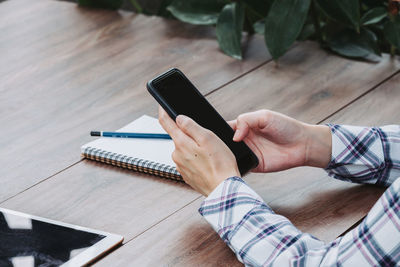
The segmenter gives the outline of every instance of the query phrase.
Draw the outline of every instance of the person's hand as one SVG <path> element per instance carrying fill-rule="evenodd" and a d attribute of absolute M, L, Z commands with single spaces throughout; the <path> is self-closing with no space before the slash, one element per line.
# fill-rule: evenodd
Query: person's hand
<path fill-rule="evenodd" d="M 228 122 L 235 131 L 234 141 L 244 141 L 252 150 L 257 156 L 259 160 L 259 164 L 252 172 L 270 172 L 283 170 L 294 167 L 303 166 L 311 166 L 324 168 L 329 164 L 331 156 L 331 133 L 328 126 L 320 125 L 312 125 L 301 122 L 276 112 L 265 110 L 260 110 L 255 112 L 247 113 L 240 115 L 236 120 Z"/>
<path fill-rule="evenodd" d="M 231 151 L 222 140 L 221 140 L 212 132 L 202 127 L 190 118 L 182 115 L 177 116 L 176 124 L 160 106 L 159 111 L 159 122 L 165 130 L 173 139 L 175 146 L 175 150 L 172 155 L 172 159 L 176 163 L 177 169 L 181 174 L 186 183 L 203 195 L 208 196 L 221 182 L 230 177 L 240 175 L 237 165 L 235 157 Z"/>

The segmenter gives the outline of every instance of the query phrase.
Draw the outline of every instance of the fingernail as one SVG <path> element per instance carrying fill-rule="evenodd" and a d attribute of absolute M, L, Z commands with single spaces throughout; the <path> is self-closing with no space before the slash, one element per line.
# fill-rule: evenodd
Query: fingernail
<path fill-rule="evenodd" d="M 179 124 L 183 123 L 184 121 L 185 119 L 186 121 L 186 116 L 184 115 L 178 115 L 176 119 L 176 123 Z"/>
<path fill-rule="evenodd" d="M 234 135 L 233 138 L 234 141 L 238 139 L 239 138 L 239 134 L 240 130 L 236 130 Z"/>

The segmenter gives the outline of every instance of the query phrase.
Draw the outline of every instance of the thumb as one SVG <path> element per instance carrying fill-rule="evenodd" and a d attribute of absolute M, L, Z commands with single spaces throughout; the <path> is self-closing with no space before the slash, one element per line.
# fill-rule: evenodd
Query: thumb
<path fill-rule="evenodd" d="M 201 144 L 201 140 L 204 140 L 204 136 L 208 135 L 209 131 L 198 124 L 192 119 L 190 117 L 183 115 L 178 115 L 176 119 L 177 126 L 187 135 L 193 139 L 197 144 Z"/>

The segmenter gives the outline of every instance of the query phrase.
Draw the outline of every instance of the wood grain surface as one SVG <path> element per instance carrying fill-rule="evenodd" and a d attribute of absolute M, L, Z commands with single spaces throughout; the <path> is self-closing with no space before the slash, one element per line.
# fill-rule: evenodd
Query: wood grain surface
<path fill-rule="evenodd" d="M 239 114 L 264 108 L 277 111 L 310 123 L 316 123 L 327 117 L 377 85 L 382 81 L 397 72 L 400 68 L 399 59 L 391 59 L 389 55 L 384 55 L 381 61 L 377 64 L 346 59 L 335 55 L 319 48 L 317 43 L 306 41 L 296 46 L 280 59 L 278 67 L 274 62 L 270 62 L 226 87 L 211 94 L 209 100 L 214 106 L 221 107 L 219 111 L 228 120 L 236 118 Z"/>
<path fill-rule="evenodd" d="M 144 233 L 100 261 L 94 265 L 103 266 L 171 266 L 243 266 L 236 258 L 234 254 L 225 244 L 206 221 L 200 216 L 197 210 L 201 203 L 202 199 L 199 199 L 167 218 L 159 224 Z"/>
<path fill-rule="evenodd" d="M 64 221 L 122 234 L 128 241 L 161 221 L 170 214 L 196 199 L 199 195 L 186 187 L 166 180 L 159 181 L 158 178 L 146 177 L 115 168 L 84 161 L 4 203 L 5 207 L 16 209 Z M 362 187 L 345 183 L 328 178 L 322 170 L 310 168 L 301 168 L 281 173 L 262 175 L 249 175 L 246 179 L 269 204 L 278 212 L 290 218 L 301 230 L 310 232 L 326 241 L 331 240 L 341 233 L 366 214 L 370 205 L 363 205 L 367 201 L 357 198 L 361 191 L 370 196 L 370 204 L 375 201 L 382 189 L 374 187 Z M 228 98 L 235 93 L 231 88 L 237 88 L 243 80 L 253 75 L 258 76 L 260 68 L 210 95 L 209 98 L 224 115 L 232 105 L 216 102 L 215 93 Z M 356 72 L 358 68 L 368 65 L 364 72 L 369 72 L 365 77 L 377 77 L 376 70 L 383 77 L 391 75 L 395 70 L 384 72 L 385 68 L 380 65 L 348 61 L 340 58 L 335 64 L 343 60 L 347 64 L 354 65 L 354 71 L 350 66 L 347 70 Z M 336 105 L 336 109 L 353 100 L 352 89 L 360 94 L 368 90 L 365 79 L 361 79 L 359 85 L 353 83 L 354 87 L 342 92 L 340 101 L 336 99 L 329 105 Z M 308 98 L 311 93 L 319 90 L 309 86 L 309 79 L 297 81 L 297 90 L 292 90 L 284 96 L 289 99 Z M 267 86 L 271 95 L 265 94 L 265 105 L 258 108 L 268 108 L 268 104 L 280 100 L 280 96 L 274 87 Z M 294 50 L 301 54 L 308 53 L 302 50 L 313 50 L 315 54 L 327 55 L 309 42 L 298 46 Z M 318 78 L 333 86 L 344 77 L 330 74 L 325 78 L 322 73 Z M 296 67 L 288 64 L 286 68 L 280 67 L 281 77 L 290 77 Z M 246 102 L 238 103 L 234 116 L 246 110 Z M 290 111 L 295 102 L 289 101 L 283 108 Z M 222 242 L 219 251 L 225 255 L 229 255 Z M 171 254 L 171 259 L 178 264 L 175 258 L 180 256 L 181 250 L 177 250 L 179 255 Z M 265 76 L 265 85 L 277 75 Z M 247 88 L 256 88 L 260 80 L 255 78 L 254 83 Z M 324 118 L 326 113 L 314 119 L 314 123 Z M 287 115 L 300 116 L 296 109 Z M 195 257 L 181 261 L 184 263 L 195 261 Z M 380 81 L 367 81 L 372 87 Z M 348 207 L 347 203 L 355 201 L 357 205 Z M 252 93 L 254 101 L 258 100 L 258 94 Z M 196 212 L 197 207 L 193 204 L 189 206 Z M 291 53 L 286 57 L 295 57 L 297 53 Z M 313 60 L 321 60 L 321 56 L 308 59 Z M 148 188 L 152 188 L 150 194 L 146 195 Z M 216 238 L 210 231 L 210 238 Z M 273 68 L 277 68 L 272 64 L 266 64 Z M 198 216 L 196 224 L 202 219 Z M 309 61 L 305 65 L 313 66 Z M 166 238 L 166 233 L 159 234 Z M 164 261 L 161 256 L 157 260 Z M 306 115 L 308 110 L 302 110 Z M 329 65 L 331 61 L 324 61 Z M 298 64 L 298 69 L 303 66 Z M 222 90 L 227 93 L 222 95 Z M 318 100 L 314 105 L 319 105 Z M 47 199 L 52 199 L 51 204 Z"/>
<path fill-rule="evenodd" d="M 136 224 L 132 227 L 126 227 L 122 224 L 116 225 L 111 224 L 106 228 L 104 224 L 109 219 L 117 221 L 120 215 L 130 214 L 135 221 L 136 216 L 146 210 L 155 211 L 164 208 L 164 203 L 149 201 L 147 206 L 137 205 L 135 193 L 131 194 L 128 201 L 125 195 L 116 198 L 112 201 L 122 207 L 115 210 L 112 206 L 106 211 L 103 203 L 109 203 L 109 196 L 103 194 L 103 186 L 96 186 L 102 179 L 86 179 L 91 175 L 93 163 L 84 161 L 42 183 L 6 202 L 5 206 L 15 202 L 11 207 L 54 219 L 67 221 L 122 234 L 128 240 L 144 230 L 149 226 L 162 219 L 165 214 L 161 213 L 160 217 L 148 218 L 149 222 L 142 218 L 144 224 Z M 306 57 L 302 62 L 293 62 L 277 69 L 275 64 L 268 64 L 233 82 L 221 89 L 211 94 L 208 98 L 220 112 L 229 118 L 247 111 L 249 105 L 259 101 L 260 95 L 264 98 L 264 105 L 259 105 L 254 108 L 269 108 L 270 104 L 281 101 L 281 97 L 288 99 L 287 103 L 281 107 L 293 112 L 287 114 L 295 117 L 303 114 L 302 120 L 317 122 L 325 117 L 325 113 L 315 119 L 307 119 L 312 113 L 307 110 L 314 109 L 314 105 L 321 105 L 316 99 L 314 104 L 306 105 L 300 114 L 296 108 L 296 103 L 304 101 L 320 89 L 311 87 L 309 79 L 296 79 L 296 88 L 289 88 L 285 94 L 279 92 L 283 85 L 290 85 L 289 77 L 301 69 L 305 73 L 315 71 L 314 66 L 318 64 L 318 69 L 328 69 L 336 65 L 347 65 L 347 71 L 356 73 L 360 67 L 365 71 L 363 77 L 369 77 L 375 79 L 378 75 L 382 79 L 395 71 L 390 61 L 376 65 L 372 65 L 368 63 L 352 61 L 332 56 L 332 60 L 324 61 L 327 66 L 319 63 L 328 54 L 311 43 L 304 43 L 296 47 L 281 60 L 281 65 L 285 62 L 290 62 L 290 58 L 298 58 L 305 54 L 311 54 L 315 56 Z M 265 189 L 269 197 L 291 196 L 287 193 L 292 191 L 293 187 L 298 185 L 310 187 L 311 182 L 319 179 L 323 174 L 317 173 L 313 176 L 304 175 L 307 179 L 298 183 L 293 183 L 289 177 L 285 179 L 281 178 L 275 188 L 275 195 L 268 190 L 271 186 L 270 179 L 258 179 L 259 175 L 251 175 L 247 178 L 250 182 L 254 180 L 257 184 L 257 188 Z M 379 80 L 370 80 L 362 78 L 358 84 L 354 82 L 353 87 L 341 93 L 330 102 L 325 98 L 321 100 L 327 102 L 338 109 L 355 98 L 352 92 L 356 91 L 360 94 L 367 91 L 366 82 L 370 86 L 378 84 Z M 142 176 L 133 172 L 121 172 L 117 169 L 110 168 L 111 175 L 104 172 L 105 177 L 114 175 L 115 180 L 121 179 L 120 187 L 129 188 L 134 188 L 139 191 L 144 190 L 138 184 L 138 178 Z M 342 76 L 329 73 L 320 73 L 320 75 L 313 74 L 328 85 L 334 85 L 341 82 Z M 151 197 L 169 198 L 180 194 L 180 188 L 172 188 L 168 195 L 161 188 L 153 189 Z M 183 197 L 172 206 L 168 203 L 168 208 L 177 210 L 190 201 L 194 200 L 199 195 L 195 193 L 188 198 Z M 104 218 L 102 213 L 87 219 L 82 215 L 101 209 L 110 213 L 110 218 Z M 87 198 L 88 193 L 85 185 L 88 181 L 92 182 L 93 191 L 89 192 L 96 201 L 87 203 L 82 201 Z M 248 88 L 248 92 L 237 98 L 237 93 L 242 83 Z M 73 216 L 68 209 L 71 205 L 77 208 L 77 213 Z M 282 83 L 274 83 L 276 75 L 282 77 Z M 99 170 L 96 175 L 102 176 L 102 165 L 98 165 Z M 260 81 L 262 74 L 265 82 L 260 86 Z M 348 226 L 355 222 L 354 221 L 343 223 Z M 76 146 L 73 154 L 78 154 Z M 50 204 L 46 199 L 54 199 Z M 150 179 L 148 183 L 153 183 L 154 179 Z M 112 118 L 117 115 L 106 115 Z M 329 90 L 329 86 L 325 86 L 325 90 Z M 74 188 L 74 190 L 66 190 L 66 188 Z M 332 236 L 338 233 L 332 231 Z M 310 69 L 304 69 L 307 65 Z M 84 186 L 79 186 L 80 182 Z M 129 210 L 124 210 L 125 206 Z M 224 100 L 229 99 L 228 103 Z M 330 213 L 326 213 L 328 217 Z"/>
<path fill-rule="evenodd" d="M 3 207 L 123 235 L 128 243 L 97 263 L 104 266 L 149 265 L 221 265 L 230 266 L 239 264 L 232 253 L 198 214 L 197 209 L 202 199 L 200 195 L 184 184 L 80 159 L 80 146 L 90 140 L 89 130 L 113 130 L 123 126 L 143 114 L 156 115 L 156 103 L 145 90 L 145 82 L 170 67 L 175 66 L 181 68 L 226 119 L 232 119 L 241 113 L 263 108 L 272 109 L 311 123 L 326 122 L 373 125 L 398 122 L 399 75 L 392 78 L 399 69 L 398 60 L 384 55 L 381 63 L 375 64 L 345 59 L 325 52 L 312 42 L 302 42 L 294 47 L 276 64 L 269 61 L 262 38 L 255 36 L 245 41 L 245 61 L 236 61 L 219 52 L 213 28 L 188 25 L 175 21 L 129 13 L 79 8 L 74 4 L 57 1 L 42 0 L 38 1 L 14 0 L 0 3 L 0 48 L 2 59 L 0 66 L 0 124 L 4 130 L 0 131 L 0 201 Z M 382 188 L 350 184 L 328 178 L 323 170 L 312 168 L 298 168 L 289 171 L 271 174 L 251 174 L 245 178 L 273 209 L 291 219 L 301 230 L 309 232 L 326 241 L 333 239 L 363 217 L 382 192 Z"/>
<path fill-rule="evenodd" d="M 90 140 L 89 133 L 92 129 L 111 130 L 119 128 L 144 114 L 156 115 L 157 105 L 145 88 L 145 84 L 150 78 L 174 66 L 181 68 L 204 94 L 212 91 L 269 60 L 262 38 L 255 36 L 247 39 L 243 44 L 246 52 L 243 61 L 234 60 L 219 51 L 213 28 L 187 25 L 176 21 L 130 13 L 78 8 L 75 4 L 58 1 L 42 0 L 38 1 L 14 0 L 0 4 L 0 48 L 2 59 L 0 65 L 0 126 L 5 130 L 0 131 L 0 165 L 8 168 L 0 168 L 1 185 L 0 190 L 0 202 L 49 177 L 80 160 L 80 146 Z"/>
<path fill-rule="evenodd" d="M 287 171 L 264 175 L 249 175 L 246 180 L 276 212 L 286 216 L 302 231 L 311 233 L 325 241 L 331 241 L 364 216 L 370 209 L 385 189 L 378 186 L 350 184 L 327 177 L 322 170 L 311 168 L 298 168 Z M 211 228 L 206 226 L 206 222 L 197 212 L 203 197 L 187 206 L 109 255 L 99 262 L 96 266 L 124 266 L 128 264 L 140 266 L 144 265 L 148 266 L 160 264 L 167 266 L 183 266 L 200 265 L 231 266 L 234 255 L 230 256 L 228 247 L 220 240 L 216 240 L 216 234 Z M 329 118 L 326 122 L 367 126 L 376 126 L 390 124 L 398 124 L 400 116 L 400 107 L 397 100 L 400 96 L 400 75 L 398 75 Z M 158 241 L 156 237 L 164 237 Z"/>

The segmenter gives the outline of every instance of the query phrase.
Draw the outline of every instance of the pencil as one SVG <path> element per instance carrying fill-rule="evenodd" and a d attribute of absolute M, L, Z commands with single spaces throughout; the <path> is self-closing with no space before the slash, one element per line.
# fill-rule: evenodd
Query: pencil
<path fill-rule="evenodd" d="M 172 139 L 168 134 L 152 133 L 136 133 L 120 132 L 116 132 L 96 131 L 91 131 L 90 134 L 92 136 L 112 137 L 117 138 L 135 138 L 154 139 Z"/>

